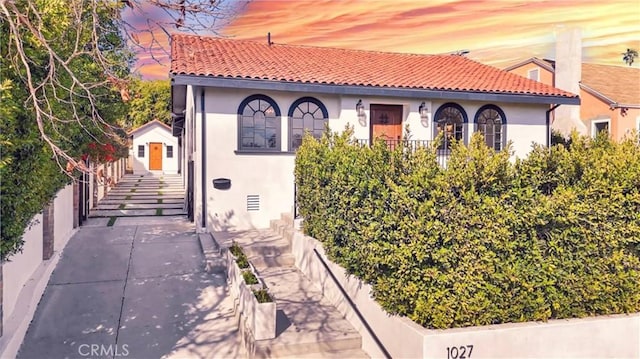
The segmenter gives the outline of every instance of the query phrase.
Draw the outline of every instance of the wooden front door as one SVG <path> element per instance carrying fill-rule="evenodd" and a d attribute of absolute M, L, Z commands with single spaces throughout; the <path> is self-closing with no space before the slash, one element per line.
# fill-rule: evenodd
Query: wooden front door
<path fill-rule="evenodd" d="M 162 170 L 162 151 L 163 147 L 162 143 L 150 143 L 149 146 L 150 150 L 149 151 L 149 170 Z"/>
<path fill-rule="evenodd" d="M 402 123 L 403 105 L 371 105 L 370 109 L 371 117 L 371 136 L 372 142 L 376 139 L 380 138 L 386 140 L 389 145 L 394 145 L 402 138 Z"/>

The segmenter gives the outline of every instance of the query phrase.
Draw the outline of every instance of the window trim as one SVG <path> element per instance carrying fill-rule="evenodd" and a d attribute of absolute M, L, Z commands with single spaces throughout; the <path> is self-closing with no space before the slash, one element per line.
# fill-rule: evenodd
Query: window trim
<path fill-rule="evenodd" d="M 173 158 L 173 145 L 166 145 L 166 158 Z M 171 150 L 171 152 L 168 151 Z"/>
<path fill-rule="evenodd" d="M 529 69 L 527 73 L 527 78 L 535 81 L 540 82 L 540 69 L 541 68 L 537 67 L 533 69 Z M 532 78 L 531 74 L 535 71 L 536 73 L 536 77 L 534 78 Z"/>
<path fill-rule="evenodd" d="M 481 113 L 486 110 L 494 110 L 498 113 L 502 120 L 501 127 L 501 138 L 500 140 L 501 148 L 497 150 L 493 147 L 495 151 L 500 151 L 504 149 L 506 145 L 507 120 L 507 119 L 503 110 L 498 106 L 493 104 L 486 104 L 479 108 L 476 113 L 474 119 L 474 123 L 475 127 L 474 132 L 478 132 L 480 129 L 478 121 Z"/>
<path fill-rule="evenodd" d="M 139 158 L 145 158 L 145 145 L 138 145 L 138 149 L 137 156 Z"/>
<path fill-rule="evenodd" d="M 242 101 L 238 107 L 237 114 L 238 115 L 237 122 L 237 152 L 282 152 L 282 130 L 281 111 L 275 100 L 268 96 L 261 94 L 255 94 L 247 97 Z M 262 100 L 268 102 L 270 106 L 274 109 L 277 123 L 276 130 L 276 146 L 273 148 L 244 148 L 242 145 L 242 117 L 245 107 L 254 100 Z"/>
<path fill-rule="evenodd" d="M 329 115 L 325 105 L 321 101 L 316 98 L 308 96 L 300 98 L 293 102 L 289 108 L 288 115 L 288 146 L 287 148 L 289 152 L 294 152 L 298 149 L 293 149 L 293 121 L 292 117 L 295 110 L 299 105 L 305 102 L 310 102 L 318 106 L 322 113 L 324 121 L 328 124 L 329 120 Z"/>
<path fill-rule="evenodd" d="M 611 135 L 611 120 L 612 119 L 608 118 L 606 119 L 602 119 L 592 120 L 591 123 L 591 138 L 595 138 L 597 134 L 596 129 L 596 124 L 605 123 L 609 124 L 607 125 L 609 136 Z"/>
<path fill-rule="evenodd" d="M 467 135 L 465 130 L 467 126 L 468 122 L 468 117 L 466 112 L 462 106 L 457 103 L 452 102 L 448 102 L 439 106 L 433 117 L 433 132 L 434 140 L 438 136 L 439 132 L 438 131 L 438 123 L 439 123 L 438 119 L 441 114 L 447 107 L 451 107 L 455 108 L 460 111 L 463 120 L 461 124 L 462 128 L 462 138 L 463 144 L 467 144 Z M 443 150 L 449 150 L 450 148 L 445 146 L 445 143 L 443 143 Z"/>

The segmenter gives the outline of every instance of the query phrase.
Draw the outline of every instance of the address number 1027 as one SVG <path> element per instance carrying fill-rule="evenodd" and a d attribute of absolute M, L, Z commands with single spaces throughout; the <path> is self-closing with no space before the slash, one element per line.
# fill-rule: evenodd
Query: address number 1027
<path fill-rule="evenodd" d="M 455 347 L 447 347 L 447 359 L 464 359 L 471 358 L 472 353 L 473 349 L 473 345 L 461 345 L 463 346 Z"/>

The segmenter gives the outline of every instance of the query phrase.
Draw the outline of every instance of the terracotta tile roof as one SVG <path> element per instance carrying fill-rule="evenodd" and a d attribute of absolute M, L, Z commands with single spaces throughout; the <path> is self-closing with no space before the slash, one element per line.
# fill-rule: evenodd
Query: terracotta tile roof
<path fill-rule="evenodd" d="M 150 127 L 155 124 L 159 125 L 166 130 L 170 131 L 171 133 L 171 127 L 160 121 L 156 119 L 153 120 L 142 125 L 134 129 L 130 130 L 126 135 L 130 136 L 148 127 Z"/>
<path fill-rule="evenodd" d="M 640 105 L 640 68 L 627 66 L 616 66 L 582 63 L 582 79 L 581 84 L 597 92 L 618 104 L 631 105 Z"/>
<path fill-rule="evenodd" d="M 609 99 L 608 103 L 628 105 L 640 105 L 640 68 L 634 67 L 582 63 L 582 78 L 581 85 L 589 91 L 596 94 Z M 548 59 L 541 59 L 533 57 L 514 64 L 504 69 L 506 71 L 510 71 L 530 63 L 534 63 L 552 72 L 555 72 L 556 61 Z"/>
<path fill-rule="evenodd" d="M 575 95 L 535 81 L 474 61 L 462 56 L 405 54 L 318 47 L 284 45 L 250 41 L 224 39 L 181 34 L 173 34 L 171 44 L 171 74 L 176 75 L 191 75 L 226 78 L 267 80 L 272 81 L 335 85 L 343 85 L 392 88 L 520 94 L 561 97 L 577 97 Z"/>

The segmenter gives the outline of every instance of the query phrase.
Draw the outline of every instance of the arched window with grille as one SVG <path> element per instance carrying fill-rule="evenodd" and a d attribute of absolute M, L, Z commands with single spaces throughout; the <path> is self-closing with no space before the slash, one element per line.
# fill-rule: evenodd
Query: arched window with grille
<path fill-rule="evenodd" d="M 439 107 L 434 116 L 435 130 L 435 135 L 437 136 L 441 133 L 443 134 L 443 138 L 439 148 L 443 149 L 449 149 L 453 141 L 464 141 L 465 137 L 465 126 L 467 122 L 467 117 L 466 113 L 462 107 L 455 103 L 446 103 Z"/>
<path fill-rule="evenodd" d="M 485 140 L 486 145 L 494 150 L 499 151 L 504 148 L 506 136 L 505 137 L 506 118 L 505 114 L 498 106 L 492 105 L 485 105 L 478 110 L 475 117 L 475 121 L 478 131 L 482 133 Z"/>
<path fill-rule="evenodd" d="M 280 110 L 274 100 L 267 96 L 263 95 L 252 95 L 243 100 L 238 109 L 238 150 L 247 151 L 280 151 L 281 147 L 281 115 Z"/>
<path fill-rule="evenodd" d="M 302 139 L 305 131 L 309 131 L 316 139 L 322 136 L 325 126 L 328 121 L 328 111 L 322 102 L 312 97 L 304 97 L 295 101 L 291 106 L 288 113 L 289 127 L 289 151 L 295 151 L 302 143 Z"/>

